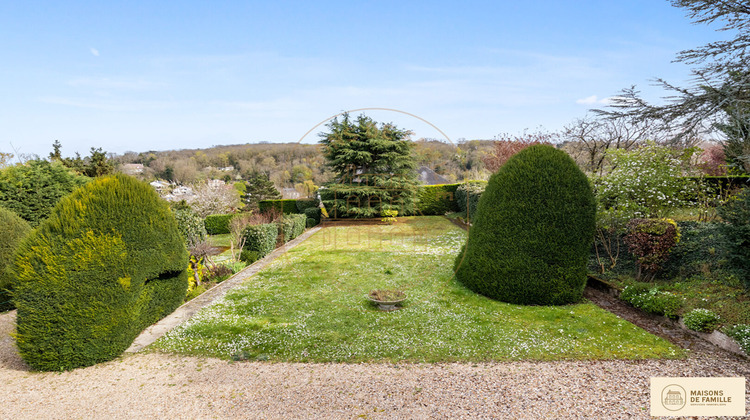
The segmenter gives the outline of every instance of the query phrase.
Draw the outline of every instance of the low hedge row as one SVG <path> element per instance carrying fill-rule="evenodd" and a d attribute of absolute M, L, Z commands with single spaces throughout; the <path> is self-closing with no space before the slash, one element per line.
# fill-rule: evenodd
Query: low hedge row
<path fill-rule="evenodd" d="M 318 206 L 317 200 L 311 199 L 277 199 L 275 200 L 261 200 L 258 204 L 260 212 L 263 212 L 269 209 L 274 208 L 285 214 L 304 214 L 305 209 Z"/>
<path fill-rule="evenodd" d="M 212 214 L 214 215 L 209 215 L 205 218 L 204 223 L 206 231 L 209 235 L 226 234 L 230 233 L 230 222 L 234 215 L 235 214 Z"/>
<path fill-rule="evenodd" d="M 288 242 L 302 234 L 304 232 L 308 219 L 306 215 L 302 214 L 286 214 L 279 221 L 272 223 L 247 226 L 244 231 L 245 244 L 240 258 L 247 263 L 251 263 L 266 256 L 274 250 L 279 240 L 283 243 Z"/>
<path fill-rule="evenodd" d="M 305 229 L 307 217 L 303 214 L 286 214 L 282 218 L 278 223 L 279 227 L 279 234 L 283 242 L 284 243 L 288 242 L 299 236 Z"/>
<path fill-rule="evenodd" d="M 487 185 L 487 181 L 467 181 L 458 187 L 455 194 L 456 204 L 461 212 L 465 212 L 468 220 L 472 219 L 476 213 L 479 200 Z"/>
<path fill-rule="evenodd" d="M 416 215 L 443 215 L 447 213 L 461 211 L 455 198 L 456 190 L 461 184 L 457 183 L 455 184 L 425 185 L 418 187 L 417 194 Z"/>
<path fill-rule="evenodd" d="M 263 258 L 275 249 L 278 232 L 278 227 L 276 223 L 267 223 L 269 224 L 251 225 L 246 227 L 243 232 L 245 243 L 243 251 L 256 252 L 255 258 L 257 259 Z M 249 263 L 254 261 L 245 261 Z"/>

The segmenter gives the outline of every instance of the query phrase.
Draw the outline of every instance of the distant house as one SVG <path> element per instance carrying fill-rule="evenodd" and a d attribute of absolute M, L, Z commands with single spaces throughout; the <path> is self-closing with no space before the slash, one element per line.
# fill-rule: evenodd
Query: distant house
<path fill-rule="evenodd" d="M 234 166 L 229 166 L 225 167 L 219 168 L 220 171 L 229 172 L 234 171 Z"/>
<path fill-rule="evenodd" d="M 282 191 L 282 198 L 285 199 L 297 199 L 301 197 L 301 194 L 293 188 L 283 188 Z"/>
<path fill-rule="evenodd" d="M 225 181 L 216 179 L 211 179 L 207 181 L 209 186 L 213 188 L 217 188 L 226 185 Z"/>
<path fill-rule="evenodd" d="M 142 164 L 134 164 L 130 163 L 132 164 L 126 164 L 122 165 L 121 170 L 124 173 L 130 175 L 134 175 L 143 173 L 144 169 L 144 165 Z"/>
<path fill-rule="evenodd" d="M 447 184 L 451 183 L 448 179 L 438 174 L 433 170 L 425 166 L 422 166 L 417 169 L 418 177 L 421 182 L 426 185 L 432 185 Z"/>
<path fill-rule="evenodd" d="M 157 181 L 153 181 L 149 184 L 158 192 L 161 193 L 167 191 L 170 185 L 168 182 L 160 180 L 155 180 Z"/>

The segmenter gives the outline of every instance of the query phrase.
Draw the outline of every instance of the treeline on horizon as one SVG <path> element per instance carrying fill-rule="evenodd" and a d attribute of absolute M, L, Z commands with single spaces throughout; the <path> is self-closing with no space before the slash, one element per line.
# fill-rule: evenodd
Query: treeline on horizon
<path fill-rule="evenodd" d="M 194 184 L 209 179 L 222 179 L 229 181 L 251 178 L 254 173 L 266 174 L 278 189 L 291 188 L 310 180 L 318 186 L 331 180 L 333 175 L 325 165 L 325 159 L 321 152 L 321 144 L 275 143 L 257 143 L 239 145 L 223 145 L 202 149 L 190 149 L 137 152 L 127 152 L 121 155 L 111 155 L 112 160 L 121 171 L 125 164 L 143 164 L 143 172 L 136 175 L 145 180 L 161 179 L 184 185 Z M 413 153 L 418 166 L 427 166 L 453 183 L 471 179 L 487 179 L 491 173 L 485 166 L 482 159 L 493 151 L 495 140 L 469 140 L 453 144 L 433 139 L 419 139 L 414 142 Z"/>

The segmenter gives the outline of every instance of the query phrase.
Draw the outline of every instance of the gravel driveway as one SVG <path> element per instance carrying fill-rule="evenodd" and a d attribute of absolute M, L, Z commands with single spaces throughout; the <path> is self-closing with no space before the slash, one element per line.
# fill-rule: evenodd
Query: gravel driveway
<path fill-rule="evenodd" d="M 521 362 L 466 364 L 308 364 L 235 362 L 152 353 L 131 354 L 107 363 L 63 373 L 31 373 L 17 355 L 11 336 L 15 313 L 0 314 L 0 415 L 2 419 L 55 419 L 236 418 L 473 418 L 548 419 L 578 418 L 599 419 L 649 418 L 648 386 L 651 376 L 750 376 L 750 362 L 719 350 L 711 351 L 699 347 L 688 360 L 615 361 Z"/>

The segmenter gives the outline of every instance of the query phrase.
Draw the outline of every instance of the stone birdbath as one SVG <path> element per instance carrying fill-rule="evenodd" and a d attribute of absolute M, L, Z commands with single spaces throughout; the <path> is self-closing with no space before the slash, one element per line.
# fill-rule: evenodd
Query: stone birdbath
<path fill-rule="evenodd" d="M 397 290 L 373 290 L 366 296 L 368 300 L 377 304 L 379 309 L 385 311 L 392 311 L 398 309 L 397 305 L 406 299 L 406 295 L 404 292 Z"/>

